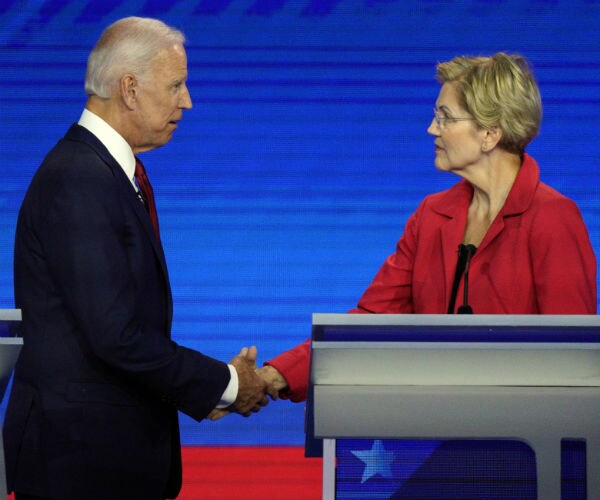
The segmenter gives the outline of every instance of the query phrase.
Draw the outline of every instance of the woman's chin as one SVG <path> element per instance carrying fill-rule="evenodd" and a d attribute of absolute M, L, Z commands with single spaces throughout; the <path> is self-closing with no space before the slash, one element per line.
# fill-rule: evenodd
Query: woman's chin
<path fill-rule="evenodd" d="M 450 167 L 447 162 L 436 156 L 435 161 L 434 159 L 434 164 L 437 170 L 444 171 L 449 171 Z"/>

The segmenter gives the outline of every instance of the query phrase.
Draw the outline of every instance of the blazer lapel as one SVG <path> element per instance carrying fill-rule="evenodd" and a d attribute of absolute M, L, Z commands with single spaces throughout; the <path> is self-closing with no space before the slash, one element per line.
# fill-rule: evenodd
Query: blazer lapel
<path fill-rule="evenodd" d="M 526 211 L 531 204 L 539 182 L 539 169 L 534 159 L 525 153 L 522 164 L 504 205 L 496 217 L 485 236 L 478 250 L 479 253 L 488 246 L 501 233 L 505 226 L 505 217 L 509 217 L 519 215 Z"/>
<path fill-rule="evenodd" d="M 456 217 L 449 220 L 443 224 L 440 230 L 440 244 L 442 248 L 443 259 L 444 279 L 443 310 L 447 310 L 448 306 L 457 264 L 458 252 L 458 246 L 461 241 L 461 235 L 464 233 L 465 223 Z"/>
<path fill-rule="evenodd" d="M 442 250 L 442 257 L 444 285 L 443 302 L 443 310 L 447 309 L 457 264 L 458 252 L 458 246 L 462 242 L 466 226 L 466 221 L 469 203 L 472 196 L 472 189 L 470 185 L 463 180 L 450 189 L 433 204 L 431 208 L 444 219 L 439 226 L 439 244 Z"/>

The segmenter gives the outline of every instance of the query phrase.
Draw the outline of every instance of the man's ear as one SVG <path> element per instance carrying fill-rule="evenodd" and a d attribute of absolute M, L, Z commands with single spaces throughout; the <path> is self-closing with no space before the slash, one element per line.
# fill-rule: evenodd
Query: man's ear
<path fill-rule="evenodd" d="M 137 80 L 134 75 L 130 74 L 126 74 L 122 76 L 119 82 L 119 89 L 121 97 L 126 106 L 130 109 L 134 108 L 136 104 L 138 95 L 138 84 Z"/>

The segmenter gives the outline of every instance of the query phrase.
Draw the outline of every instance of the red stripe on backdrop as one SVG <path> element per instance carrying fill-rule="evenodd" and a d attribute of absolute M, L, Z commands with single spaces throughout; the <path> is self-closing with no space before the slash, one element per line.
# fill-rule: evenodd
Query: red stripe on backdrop
<path fill-rule="evenodd" d="M 320 500 L 322 487 L 322 459 L 304 457 L 304 447 L 235 447 L 182 447 L 183 471 L 183 486 L 178 500 L 300 500 Z M 7 500 L 14 500 L 13 495 L 9 495 Z"/>
<path fill-rule="evenodd" d="M 322 496 L 322 459 L 304 457 L 304 447 L 182 447 L 183 465 L 183 488 L 177 500 L 222 500 L 226 499 L 247 500 L 320 500 Z"/>

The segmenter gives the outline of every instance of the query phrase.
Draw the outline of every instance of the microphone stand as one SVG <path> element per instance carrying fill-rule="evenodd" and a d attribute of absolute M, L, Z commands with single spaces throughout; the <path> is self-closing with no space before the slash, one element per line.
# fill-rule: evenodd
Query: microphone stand
<path fill-rule="evenodd" d="M 470 266 L 470 262 L 476 250 L 476 246 L 469 244 L 464 246 L 465 250 L 467 251 L 467 255 L 464 274 L 463 304 L 457 309 L 457 314 L 473 314 L 472 307 L 468 303 L 468 275 Z"/>

